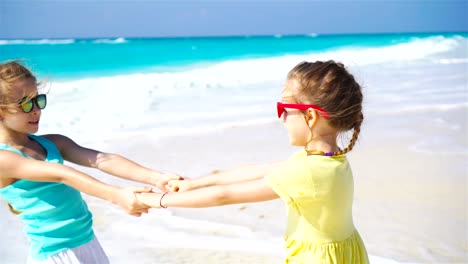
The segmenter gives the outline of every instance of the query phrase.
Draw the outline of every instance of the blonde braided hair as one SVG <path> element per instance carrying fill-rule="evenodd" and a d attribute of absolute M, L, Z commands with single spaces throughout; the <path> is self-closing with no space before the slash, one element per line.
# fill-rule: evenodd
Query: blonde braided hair
<path fill-rule="evenodd" d="M 356 81 L 353 75 L 348 72 L 342 63 L 329 60 L 330 61 L 302 62 L 295 66 L 288 74 L 288 80 L 295 80 L 299 85 L 299 92 L 294 96 L 298 103 L 317 105 L 326 111 L 329 115 L 328 122 L 340 132 L 345 132 L 354 129 L 353 134 L 348 146 L 342 150 L 324 154 L 328 156 L 345 154 L 352 150 L 359 136 L 364 117 L 362 111 L 362 105 L 363 97 L 361 87 Z"/>

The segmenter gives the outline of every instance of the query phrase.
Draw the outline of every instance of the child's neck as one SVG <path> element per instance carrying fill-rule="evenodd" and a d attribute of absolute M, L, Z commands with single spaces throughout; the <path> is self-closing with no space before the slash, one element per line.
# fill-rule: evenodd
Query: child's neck
<path fill-rule="evenodd" d="M 26 146 L 30 140 L 27 134 L 19 133 L 13 133 L 15 134 L 9 133 L 2 133 L 5 131 L 0 131 L 0 143 L 6 144 L 12 146 Z"/>
<path fill-rule="evenodd" d="M 334 135 L 328 134 L 330 135 L 323 135 L 315 137 L 305 146 L 306 151 L 310 152 L 313 154 L 314 152 L 318 153 L 322 153 L 335 152 L 340 150 L 337 144 L 336 140 L 336 136 Z"/>

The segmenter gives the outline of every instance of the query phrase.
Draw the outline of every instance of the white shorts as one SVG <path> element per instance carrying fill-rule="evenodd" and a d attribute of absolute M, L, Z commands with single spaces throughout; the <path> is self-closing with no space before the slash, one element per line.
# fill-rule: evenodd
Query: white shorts
<path fill-rule="evenodd" d="M 94 237 L 91 241 L 85 244 L 75 248 L 65 250 L 51 256 L 45 260 L 41 261 L 35 260 L 30 257 L 29 256 L 27 264 L 109 264 L 109 260 L 96 237 Z"/>

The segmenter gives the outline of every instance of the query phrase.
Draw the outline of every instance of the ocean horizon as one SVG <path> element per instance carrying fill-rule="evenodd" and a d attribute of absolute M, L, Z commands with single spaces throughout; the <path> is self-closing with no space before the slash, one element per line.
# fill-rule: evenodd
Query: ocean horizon
<path fill-rule="evenodd" d="M 258 59 L 290 55 L 300 55 L 330 51 L 346 48 L 372 48 L 390 46 L 436 36 L 448 38 L 459 36 L 467 38 L 468 32 L 440 32 L 426 33 L 387 33 L 365 34 L 323 34 L 291 35 L 231 36 L 190 37 L 127 38 L 123 37 L 107 38 L 19 39 L 0 39 L 0 60 L 22 59 L 38 73 L 40 77 L 57 80 L 79 79 L 83 77 L 93 77 L 114 76 L 124 74 L 181 71 L 190 67 L 208 65 L 230 60 Z"/>

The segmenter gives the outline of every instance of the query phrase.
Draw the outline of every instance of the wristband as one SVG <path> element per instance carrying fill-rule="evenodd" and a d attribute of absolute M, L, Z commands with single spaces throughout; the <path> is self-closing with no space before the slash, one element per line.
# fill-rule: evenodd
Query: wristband
<path fill-rule="evenodd" d="M 159 203 L 160 207 L 163 208 L 167 208 L 167 207 L 162 205 L 162 201 L 163 197 L 169 192 L 165 192 L 161 197 Z"/>

